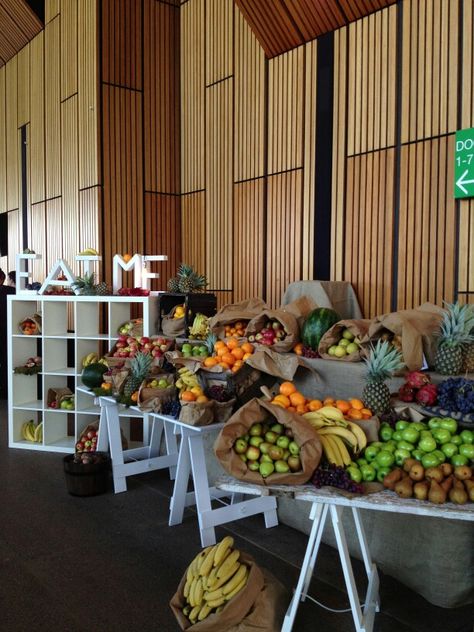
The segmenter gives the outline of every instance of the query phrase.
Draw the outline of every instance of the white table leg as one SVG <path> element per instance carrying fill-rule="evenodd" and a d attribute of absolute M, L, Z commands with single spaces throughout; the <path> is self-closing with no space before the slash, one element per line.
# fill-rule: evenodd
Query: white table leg
<path fill-rule="evenodd" d="M 212 511 L 208 477 L 203 444 L 201 435 L 193 434 L 183 433 L 183 441 L 189 442 L 189 449 L 198 516 L 202 548 L 216 543 L 215 531 L 214 527 L 204 527 L 202 517 L 206 513 Z"/>
<path fill-rule="evenodd" d="M 189 450 L 189 446 L 186 434 L 183 432 L 179 450 L 176 475 L 173 492 L 170 503 L 170 511 L 169 526 L 171 526 L 182 523 L 184 511 L 186 504 L 187 488 L 188 488 L 191 465 Z"/>
<path fill-rule="evenodd" d="M 174 431 L 174 426 L 168 422 L 164 422 L 164 426 L 165 440 L 166 450 L 168 455 L 178 455 L 178 448 L 176 434 Z M 169 476 L 171 480 L 175 480 L 177 467 L 178 466 L 174 465 L 169 467 Z"/>
<path fill-rule="evenodd" d="M 285 616 L 281 632 L 291 632 L 305 583 L 306 583 L 311 561 L 316 559 L 317 552 L 316 545 L 319 547 L 318 535 L 321 523 L 323 511 L 323 506 L 320 504 L 313 504 L 311 510 L 310 516 L 313 521 L 313 524 L 310 533 L 303 563 L 296 588 L 292 599 Z M 327 516 L 327 509 L 325 505 L 325 510 L 324 515 Z"/>
<path fill-rule="evenodd" d="M 99 399 L 101 407 L 98 435 L 97 448 L 98 451 L 107 452 L 109 448 L 108 436 L 107 417 L 107 404 L 103 403 L 103 401 Z"/>
<path fill-rule="evenodd" d="M 160 452 L 160 446 L 163 429 L 164 424 L 163 421 L 157 418 L 152 418 L 151 423 L 151 432 L 149 438 L 149 457 L 158 457 Z M 144 425 L 145 427 L 145 420 Z M 147 443 L 144 444 L 147 445 Z"/>
<path fill-rule="evenodd" d="M 307 595 L 314 570 L 324 528 L 328 513 L 328 505 L 317 504 L 312 506 L 310 516 L 311 519 L 319 523 L 311 559 L 307 569 L 301 596 L 301 601 L 305 601 Z"/>
<path fill-rule="evenodd" d="M 365 567 L 368 579 L 370 581 L 373 574 L 377 572 L 376 568 L 372 561 L 370 552 L 359 510 L 357 507 L 353 507 L 352 511 L 358 537 L 360 547 Z M 378 594 L 375 606 L 376 612 L 380 611 L 380 600 Z"/>
<path fill-rule="evenodd" d="M 123 474 L 124 456 L 122 446 L 118 409 L 116 405 L 108 405 L 105 407 L 106 413 L 107 425 L 113 476 L 115 493 L 126 492 L 127 488 L 126 478 Z"/>

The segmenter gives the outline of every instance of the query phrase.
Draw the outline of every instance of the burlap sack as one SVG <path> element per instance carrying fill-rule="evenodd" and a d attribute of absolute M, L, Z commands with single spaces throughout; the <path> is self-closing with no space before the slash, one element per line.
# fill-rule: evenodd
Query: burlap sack
<path fill-rule="evenodd" d="M 176 368 L 183 367 L 187 367 L 192 373 L 196 373 L 202 366 L 203 358 L 197 357 L 184 357 L 180 351 L 167 351 L 165 355 L 166 360 Z"/>
<path fill-rule="evenodd" d="M 143 318 L 138 318 L 136 319 L 128 320 L 121 324 L 117 330 L 118 334 L 120 334 L 121 329 L 127 325 L 127 333 L 121 335 L 125 335 L 133 337 L 143 337 Z"/>
<path fill-rule="evenodd" d="M 115 368 L 109 369 L 110 373 L 109 375 L 104 374 L 103 379 L 104 382 L 112 384 L 112 394 L 120 394 L 123 390 L 126 381 L 130 373 L 129 369 L 125 368 Z"/>
<path fill-rule="evenodd" d="M 229 420 L 232 415 L 233 410 L 236 403 L 236 399 L 234 398 L 226 402 L 219 402 L 213 399 L 214 411 L 214 423 L 225 423 Z"/>
<path fill-rule="evenodd" d="M 138 398 L 138 407 L 144 411 L 161 412 L 163 404 L 176 399 L 177 393 L 176 387 L 172 384 L 166 388 L 145 387 L 145 385 L 149 378 L 143 382 L 139 389 Z M 163 374 L 156 375 L 157 378 L 164 378 L 170 381 L 170 378 L 175 378 L 170 374 Z"/>
<path fill-rule="evenodd" d="M 170 602 L 170 606 L 176 618 L 181 630 L 189 630 L 189 632 L 225 632 L 242 623 L 251 610 L 264 587 L 264 575 L 251 556 L 243 552 L 240 556 L 240 561 L 245 563 L 250 568 L 247 584 L 236 596 L 227 603 L 221 612 L 212 614 L 202 621 L 192 625 L 182 612 L 185 602 L 183 593 L 186 580 L 186 572 L 183 576 L 176 592 Z M 238 627 L 239 632 L 250 632 L 252 628 Z"/>
<path fill-rule="evenodd" d="M 279 310 L 280 310 L 293 314 L 297 320 L 298 326 L 300 330 L 308 316 L 312 311 L 318 307 L 313 298 L 309 296 L 302 296 L 287 304 L 280 306 Z"/>
<path fill-rule="evenodd" d="M 433 366 L 436 353 L 436 338 L 442 318 L 443 310 L 437 306 L 429 303 L 425 303 L 419 307 L 411 310 L 402 310 L 377 317 L 370 326 L 366 338 L 362 341 L 367 353 L 372 345 L 386 330 L 401 337 L 403 360 L 409 370 L 418 370 L 423 366 L 423 354 L 429 366 Z"/>
<path fill-rule="evenodd" d="M 84 427 L 84 429 L 78 434 L 79 440 L 90 430 L 94 430 L 98 432 L 100 424 L 100 420 L 95 421 L 97 422 L 93 422 Z M 121 438 L 121 444 L 123 450 L 128 450 L 129 445 L 127 439 L 123 433 L 122 427 L 120 430 Z"/>
<path fill-rule="evenodd" d="M 21 334 L 25 332 L 23 331 L 27 328 L 27 324 L 31 321 L 36 325 L 36 331 L 34 335 L 39 335 L 42 331 L 42 318 L 41 314 L 37 312 L 33 316 L 22 319 L 18 324 L 18 328 Z"/>
<path fill-rule="evenodd" d="M 211 399 L 210 401 L 201 403 L 195 402 L 187 402 L 181 401 L 181 408 L 179 416 L 179 420 L 191 426 L 205 426 L 214 422 L 214 403 Z"/>
<path fill-rule="evenodd" d="M 272 349 L 277 352 L 290 352 L 299 339 L 299 328 L 296 316 L 292 313 L 286 310 L 287 306 L 285 306 L 285 310 L 281 309 L 273 310 L 267 309 L 257 316 L 252 319 L 248 324 L 246 332 L 247 336 L 258 334 L 268 320 L 277 320 L 282 324 L 286 332 L 286 337 L 282 340 L 280 340 L 272 345 Z"/>
<path fill-rule="evenodd" d="M 233 324 L 238 321 L 245 321 L 246 324 L 253 318 L 262 312 L 267 306 L 261 298 L 252 298 L 237 303 L 224 305 L 209 321 L 209 325 L 211 332 L 221 339 L 225 339 L 225 325 Z"/>
<path fill-rule="evenodd" d="M 344 320 L 340 321 L 331 327 L 321 338 L 318 348 L 318 352 L 323 359 L 340 360 L 348 362 L 355 362 L 360 361 L 364 355 L 362 348 L 353 353 L 339 358 L 329 355 L 327 351 L 333 345 L 338 343 L 342 337 L 342 330 L 349 329 L 353 335 L 361 340 L 365 339 L 373 320 L 369 319 L 364 319 L 354 320 Z"/>
<path fill-rule="evenodd" d="M 300 366 L 313 373 L 318 380 L 319 378 L 317 373 L 313 368 L 308 365 L 298 356 L 294 354 L 285 354 L 277 353 L 270 347 L 259 345 L 254 352 L 246 361 L 248 365 L 263 372 L 286 381 L 292 381 L 296 372 Z"/>
<path fill-rule="evenodd" d="M 226 471 L 236 478 L 250 483 L 264 485 L 283 484 L 296 485 L 305 483 L 310 479 L 320 460 L 322 452 L 322 447 L 316 431 L 303 419 L 298 415 L 259 399 L 255 398 L 237 410 L 218 435 L 214 447 L 215 454 Z M 302 468 L 301 472 L 289 473 L 273 473 L 265 479 L 259 473 L 249 470 L 247 466 L 233 449 L 234 442 L 240 437 L 246 434 L 251 425 L 272 417 L 275 423 L 279 423 L 292 429 L 295 440 L 300 447 L 300 457 Z"/>
<path fill-rule="evenodd" d="M 177 306 L 172 308 L 169 314 L 163 317 L 161 321 L 161 328 L 164 334 L 173 338 L 184 335 L 186 332 L 185 321 L 185 317 L 178 318 L 174 318 L 174 313 Z"/>
<path fill-rule="evenodd" d="M 366 437 L 368 443 L 378 441 L 379 437 L 378 433 L 380 426 L 380 419 L 376 416 L 374 416 L 369 419 L 355 420 L 350 420 L 357 425 L 363 430 Z"/>

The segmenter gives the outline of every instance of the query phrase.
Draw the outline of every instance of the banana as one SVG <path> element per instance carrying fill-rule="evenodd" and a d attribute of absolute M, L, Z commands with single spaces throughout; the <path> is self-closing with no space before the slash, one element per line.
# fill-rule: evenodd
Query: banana
<path fill-rule="evenodd" d="M 217 548 L 214 557 L 213 565 L 218 566 L 224 559 L 224 557 L 228 549 L 232 548 L 234 544 L 234 539 L 230 536 L 226 536 L 217 546 Z"/>
<path fill-rule="evenodd" d="M 86 256 L 88 255 L 93 256 L 98 256 L 99 254 L 97 250 L 93 248 L 89 248 L 89 247 L 79 252 L 80 257 L 81 256 Z"/>
<path fill-rule="evenodd" d="M 332 420 L 347 423 L 341 410 L 332 406 L 324 406 L 317 411 L 319 414 L 328 419 Z"/>
<path fill-rule="evenodd" d="M 358 452 L 362 451 L 366 447 L 367 443 L 367 438 L 362 428 L 352 421 L 347 421 L 349 428 L 357 438 L 358 448 Z"/>
<path fill-rule="evenodd" d="M 193 609 L 197 604 L 195 603 L 194 596 L 196 586 L 198 581 L 198 577 L 194 577 L 194 578 L 189 589 L 188 602 Z"/>
<path fill-rule="evenodd" d="M 194 568 L 194 559 L 188 567 L 187 572 L 186 579 L 191 582 L 194 578 L 195 577 Z"/>
<path fill-rule="evenodd" d="M 196 569 L 196 576 L 199 576 L 199 571 L 203 562 L 207 555 L 211 547 L 206 547 L 208 548 L 204 549 L 197 555 L 196 560 L 195 571 Z"/>
<path fill-rule="evenodd" d="M 27 439 L 26 434 L 26 429 L 28 425 L 28 422 L 24 422 L 22 425 L 21 430 L 21 434 L 22 438 L 26 440 Z"/>
<path fill-rule="evenodd" d="M 210 590 L 210 589 L 217 580 L 217 572 L 218 568 L 214 567 L 211 571 L 208 576 L 204 578 L 205 580 L 205 590 Z"/>
<path fill-rule="evenodd" d="M 92 352 L 83 358 L 82 364 L 83 368 L 93 363 L 95 363 L 99 361 L 99 359 L 97 353 L 93 352 Z"/>
<path fill-rule="evenodd" d="M 232 568 L 238 560 L 240 556 L 240 550 L 233 550 L 226 560 L 221 564 L 217 572 L 217 578 L 221 579 L 229 575 L 229 573 Z"/>
<path fill-rule="evenodd" d="M 334 464 L 338 466 L 342 466 L 343 464 L 342 460 L 338 452 L 335 452 L 333 445 L 330 441 L 328 436 L 321 435 L 320 439 L 326 459 L 329 461 L 327 462 Z"/>
<path fill-rule="evenodd" d="M 219 606 L 216 610 L 216 614 L 220 613 L 224 608 L 224 606 L 223 605 Z"/>
<path fill-rule="evenodd" d="M 222 587 L 216 590 L 208 591 L 207 590 L 204 594 L 204 598 L 207 602 L 216 600 L 222 597 L 223 597 Z"/>
<path fill-rule="evenodd" d="M 357 451 L 358 442 L 357 438 L 352 431 L 347 429 L 340 426 L 333 426 L 326 428 L 322 428 L 318 430 L 318 434 L 337 436 L 341 437 L 344 441 L 348 443 L 353 451 Z"/>
<path fill-rule="evenodd" d="M 193 579 L 189 580 L 187 577 L 184 587 L 183 592 L 184 597 L 188 600 L 190 592 L 190 589 Z"/>
<path fill-rule="evenodd" d="M 202 606 L 198 616 L 198 621 L 202 621 L 203 620 L 211 613 L 212 609 L 207 603 Z"/>
<path fill-rule="evenodd" d="M 208 552 L 199 569 L 199 573 L 201 577 L 207 577 L 213 568 L 214 557 L 218 547 L 217 544 L 209 548 Z"/>
<path fill-rule="evenodd" d="M 238 570 L 228 582 L 222 587 L 222 591 L 223 595 L 227 595 L 233 591 L 247 576 L 247 568 L 244 564 L 240 564 L 240 566 Z"/>
<path fill-rule="evenodd" d="M 34 434 L 34 441 L 39 443 L 42 442 L 43 430 L 43 422 L 41 422 L 35 427 Z"/>
<path fill-rule="evenodd" d="M 339 464 L 343 466 L 349 465 L 351 462 L 351 458 L 349 454 L 345 445 L 340 437 L 333 435 L 327 435 L 325 438 L 329 441 L 333 448 L 335 453 L 337 453 L 339 460 Z"/>
<path fill-rule="evenodd" d="M 312 427 L 317 430 L 321 429 L 322 428 L 334 427 L 336 426 L 335 422 L 326 419 L 322 417 L 316 417 L 316 416 L 309 418 L 305 415 L 302 416 L 304 416 Z"/>
<path fill-rule="evenodd" d="M 27 441 L 35 442 L 35 428 L 34 424 L 31 420 L 30 422 L 28 422 L 26 427 L 25 430 L 25 437 Z"/>
<path fill-rule="evenodd" d="M 201 606 L 203 599 L 203 592 L 204 594 L 203 586 L 203 582 L 202 578 L 198 578 L 194 589 L 193 599 L 196 606 Z"/>
<path fill-rule="evenodd" d="M 180 375 L 186 374 L 193 375 L 193 374 L 188 367 L 184 366 L 177 370 Z"/>
<path fill-rule="evenodd" d="M 193 623 L 197 622 L 197 618 L 201 609 L 201 606 L 194 606 L 190 613 L 189 614 L 189 620 Z"/>
<path fill-rule="evenodd" d="M 207 604 L 211 609 L 216 608 L 217 608 L 222 605 L 226 602 L 226 598 L 224 597 L 222 597 L 220 598 L 212 601 L 208 601 Z"/>
<path fill-rule="evenodd" d="M 245 576 L 242 580 L 231 592 L 226 595 L 226 600 L 229 601 L 245 587 L 247 583 L 247 575 L 245 575 Z"/>
<path fill-rule="evenodd" d="M 218 575 L 219 569 L 217 569 L 216 577 L 217 579 L 210 586 L 210 591 L 215 591 L 221 588 L 239 569 L 241 564 L 237 560 L 230 568 L 226 574 L 219 578 Z"/>

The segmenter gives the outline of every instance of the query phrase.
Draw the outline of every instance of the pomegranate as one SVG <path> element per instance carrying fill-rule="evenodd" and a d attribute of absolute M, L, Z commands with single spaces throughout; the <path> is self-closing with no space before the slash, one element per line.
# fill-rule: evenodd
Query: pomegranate
<path fill-rule="evenodd" d="M 399 392 L 399 397 L 401 401 L 408 402 L 413 402 L 415 399 L 415 389 L 411 387 L 406 383 L 400 387 Z"/>
<path fill-rule="evenodd" d="M 429 375 L 420 371 L 413 371 L 408 373 L 405 377 L 406 382 L 409 387 L 417 389 L 422 388 L 426 384 L 430 383 L 431 379 Z"/>
<path fill-rule="evenodd" d="M 415 397 L 417 402 L 423 405 L 427 406 L 431 406 L 435 404 L 437 400 L 437 385 L 429 383 L 431 384 L 426 384 L 419 389 Z"/>

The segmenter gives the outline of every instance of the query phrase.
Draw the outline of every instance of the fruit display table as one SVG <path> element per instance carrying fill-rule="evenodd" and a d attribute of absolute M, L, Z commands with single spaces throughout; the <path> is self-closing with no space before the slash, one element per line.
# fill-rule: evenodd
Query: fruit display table
<path fill-rule="evenodd" d="M 240 495 L 232 498 L 233 502 L 213 510 L 211 503 L 212 499 L 227 497 L 229 494 L 210 485 L 207 471 L 203 437 L 210 434 L 214 434 L 222 428 L 224 424 L 213 424 L 201 427 L 191 426 L 173 418 L 155 413 L 150 413 L 150 417 L 164 421 L 165 425 L 173 426 L 181 435 L 175 482 L 170 505 L 170 513 L 169 526 L 182 524 L 185 506 L 196 505 L 197 510 L 201 542 L 203 547 L 216 544 L 215 527 L 222 524 L 253 515 L 263 513 L 267 528 L 279 525 L 276 509 L 277 504 L 275 497 L 253 498 L 249 500 L 241 500 Z M 188 493 L 189 477 L 193 479 L 194 491 Z"/>
<path fill-rule="evenodd" d="M 372 561 L 361 515 L 360 509 L 383 512 L 440 518 L 449 521 L 459 521 L 474 522 L 474 504 L 458 505 L 448 503 L 438 506 L 428 502 L 409 499 L 402 499 L 387 490 L 365 496 L 349 498 L 326 489 L 317 489 L 312 486 L 291 487 L 285 486 L 264 486 L 252 485 L 227 477 L 216 481 L 217 487 L 228 492 L 264 495 L 270 494 L 292 496 L 296 500 L 311 502 L 310 517 L 312 523 L 307 546 L 298 582 L 284 621 L 282 632 L 291 632 L 300 601 L 305 600 L 316 563 L 317 556 L 326 520 L 330 517 L 335 536 L 351 607 L 356 632 L 372 632 L 375 614 L 380 608 L 378 592 L 379 581 L 376 567 Z M 346 508 L 351 508 L 356 533 L 368 579 L 368 585 L 363 611 L 359 600 L 356 583 L 354 578 L 342 515 Z M 390 531 L 386 537 L 390 539 Z"/>

